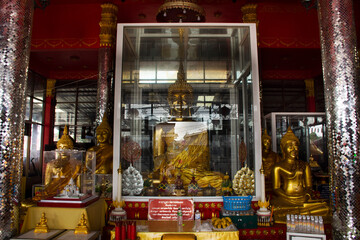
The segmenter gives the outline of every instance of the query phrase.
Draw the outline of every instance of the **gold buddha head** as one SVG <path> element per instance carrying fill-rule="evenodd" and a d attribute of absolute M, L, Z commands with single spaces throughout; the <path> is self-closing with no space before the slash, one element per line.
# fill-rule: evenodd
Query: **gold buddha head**
<path fill-rule="evenodd" d="M 68 129 L 66 125 L 65 126 L 63 133 L 63 134 L 57 143 L 57 149 L 62 150 L 69 149 L 73 149 L 74 147 L 74 146 L 73 142 L 71 138 L 68 134 Z"/>
<path fill-rule="evenodd" d="M 263 134 L 262 135 L 262 150 L 265 151 L 269 151 L 271 147 L 271 138 L 268 134 L 266 129 L 265 129 Z"/>
<path fill-rule="evenodd" d="M 169 86 L 168 91 L 168 101 L 170 108 L 170 115 L 174 117 L 178 120 L 182 120 L 184 118 L 182 117 L 191 116 L 190 107 L 192 103 L 193 99 L 193 89 L 191 85 L 187 83 L 185 79 L 185 75 L 182 62 L 180 62 L 179 69 L 177 75 L 177 79 L 174 83 Z"/>
<path fill-rule="evenodd" d="M 112 131 L 112 130 L 108 122 L 107 116 L 108 115 L 104 114 L 101 124 L 97 127 L 96 131 L 96 135 L 98 143 L 111 143 Z"/>
<path fill-rule="evenodd" d="M 295 135 L 292 130 L 290 126 L 289 126 L 286 133 L 284 135 L 281 140 L 280 145 L 283 156 L 283 159 L 288 158 L 293 159 L 297 159 L 298 157 L 300 141 L 299 140 Z"/>

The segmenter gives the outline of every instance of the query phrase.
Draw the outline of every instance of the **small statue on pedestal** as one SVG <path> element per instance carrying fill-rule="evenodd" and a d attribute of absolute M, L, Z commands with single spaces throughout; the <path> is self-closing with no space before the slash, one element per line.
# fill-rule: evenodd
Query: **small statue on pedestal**
<path fill-rule="evenodd" d="M 181 179 L 181 175 L 180 171 L 179 171 L 175 180 L 175 186 L 174 195 L 179 196 L 184 196 L 185 194 L 185 190 L 183 184 L 183 180 Z"/>
<path fill-rule="evenodd" d="M 89 232 L 89 230 L 87 226 L 87 221 L 85 217 L 85 215 L 83 212 L 80 220 L 76 228 L 75 229 L 74 233 L 77 234 L 88 234 Z"/>
<path fill-rule="evenodd" d="M 223 196 L 231 196 L 233 192 L 232 185 L 232 183 L 229 175 L 228 174 L 227 172 L 226 174 L 223 178 L 223 179 L 221 187 L 222 192 Z"/>
<path fill-rule="evenodd" d="M 45 212 L 43 212 L 39 223 L 37 223 L 34 231 L 36 233 L 48 233 L 49 231 L 49 229 L 47 225 L 47 219 L 45 215 Z"/>

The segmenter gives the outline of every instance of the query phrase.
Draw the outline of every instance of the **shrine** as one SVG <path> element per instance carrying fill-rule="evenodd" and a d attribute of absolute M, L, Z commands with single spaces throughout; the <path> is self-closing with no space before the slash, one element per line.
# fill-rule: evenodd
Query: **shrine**
<path fill-rule="evenodd" d="M 358 153 L 359 147 L 359 102 L 358 98 L 359 56 L 357 37 L 360 31 L 359 1 L 319 0 L 264 1 L 162 0 L 139 1 L 135 0 L 108 1 L 92 0 L 11 0 L 1 6 L 4 13 L 0 20 L 2 24 L 1 91 L 0 177 L 1 200 L 0 239 L 103 239 L 107 240 L 188 239 L 271 239 L 275 240 L 318 239 L 356 239 L 360 237 L 358 182 L 360 174 Z"/>

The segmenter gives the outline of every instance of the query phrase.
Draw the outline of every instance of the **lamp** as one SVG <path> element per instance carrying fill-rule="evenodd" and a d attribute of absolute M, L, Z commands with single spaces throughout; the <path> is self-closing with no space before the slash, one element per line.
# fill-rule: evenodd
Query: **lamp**
<path fill-rule="evenodd" d="M 165 0 L 164 4 L 161 5 L 158 11 L 156 18 L 158 22 L 205 22 L 205 12 L 202 7 L 197 4 L 197 0 Z"/>
<path fill-rule="evenodd" d="M 308 10 L 309 10 L 313 8 L 317 8 L 317 0 L 301 0 L 301 4 Z"/>
<path fill-rule="evenodd" d="M 39 8 L 44 9 L 49 5 L 50 1 L 51 0 L 34 0 L 34 8 Z"/>

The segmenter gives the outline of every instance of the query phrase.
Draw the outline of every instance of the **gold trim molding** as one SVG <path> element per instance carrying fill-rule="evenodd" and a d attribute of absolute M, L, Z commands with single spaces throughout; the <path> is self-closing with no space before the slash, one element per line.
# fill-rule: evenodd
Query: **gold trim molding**
<path fill-rule="evenodd" d="M 99 36 L 100 40 L 100 47 L 110 47 L 114 46 L 115 42 L 116 34 L 116 27 L 117 21 L 118 7 L 115 5 L 110 3 L 106 3 L 101 5 L 102 10 L 100 23 L 99 24 L 100 28 L 100 32 Z"/>

